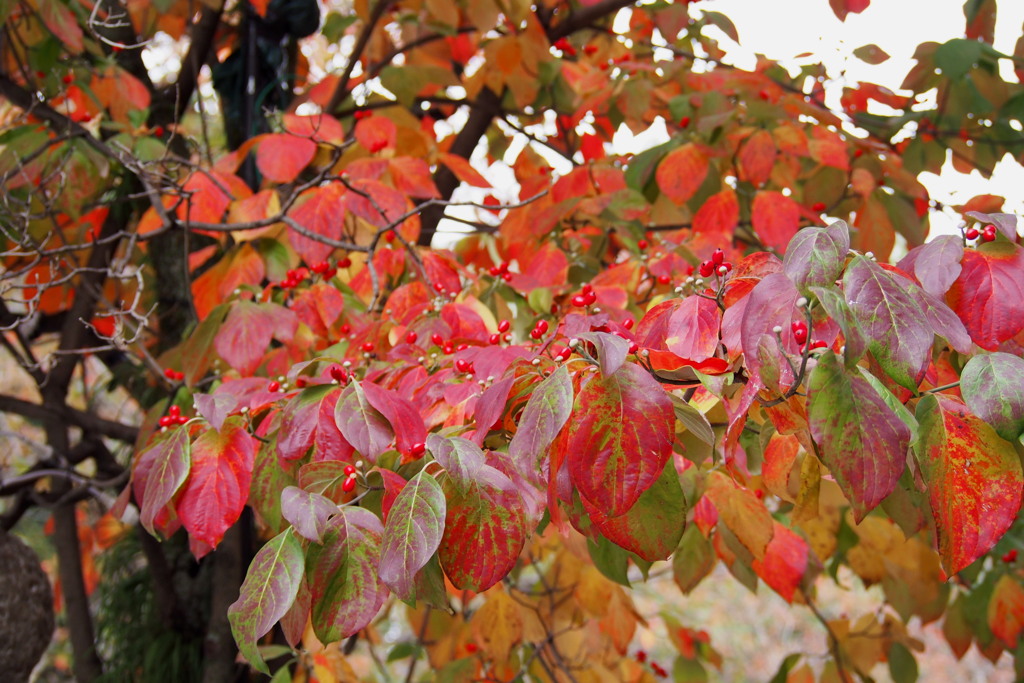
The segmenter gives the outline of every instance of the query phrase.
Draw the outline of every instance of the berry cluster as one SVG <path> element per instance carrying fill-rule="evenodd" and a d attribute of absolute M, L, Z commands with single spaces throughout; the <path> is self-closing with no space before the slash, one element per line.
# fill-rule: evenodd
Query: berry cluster
<path fill-rule="evenodd" d="M 309 273 L 309 269 L 303 267 L 295 269 L 291 269 L 286 272 L 286 278 L 279 283 L 280 287 L 287 289 L 291 289 L 296 287 L 308 277 Z"/>
<path fill-rule="evenodd" d="M 592 286 L 588 283 L 582 285 L 580 294 L 574 295 L 571 300 L 571 304 L 576 307 L 583 308 L 592 305 L 596 302 L 596 295 L 593 291 Z"/>
<path fill-rule="evenodd" d="M 355 467 L 351 465 L 346 465 L 344 468 L 344 472 L 346 477 L 342 484 L 342 488 L 344 492 L 350 492 L 354 490 L 357 483 L 358 475 Z"/>
<path fill-rule="evenodd" d="M 568 56 L 576 56 L 577 52 L 567 38 L 563 37 L 555 41 L 552 46 Z"/>
<path fill-rule="evenodd" d="M 546 319 L 538 319 L 530 333 L 530 337 L 535 340 L 541 339 L 548 330 L 550 325 Z"/>
<path fill-rule="evenodd" d="M 664 678 L 668 676 L 668 672 L 656 662 L 650 661 L 649 665 L 654 674 L 660 678 Z M 648 659 L 646 651 L 638 650 L 635 655 L 635 658 L 637 662 L 642 664 L 647 663 Z"/>
<path fill-rule="evenodd" d="M 721 248 L 717 248 L 710 259 L 701 263 L 699 267 L 699 275 L 706 278 L 715 275 L 722 277 L 729 273 L 733 268 L 733 264 L 726 261 L 724 252 Z"/>
<path fill-rule="evenodd" d="M 181 414 L 179 405 L 171 405 L 168 409 L 168 414 L 161 417 L 158 422 L 160 427 L 167 427 L 177 425 L 183 425 L 187 423 L 189 418 Z"/>
<path fill-rule="evenodd" d="M 1016 549 L 1011 549 L 1002 556 L 1002 562 L 1007 564 L 1011 564 L 1015 562 L 1017 558 L 1018 553 Z"/>
<path fill-rule="evenodd" d="M 975 240 L 980 236 L 983 242 L 991 242 L 995 240 L 996 236 L 996 227 L 990 224 L 986 225 L 980 232 L 976 227 L 972 227 L 966 230 L 964 237 L 969 241 Z"/>
<path fill-rule="evenodd" d="M 331 279 L 337 274 L 337 267 L 333 267 L 326 261 L 314 265 L 310 268 L 313 272 L 321 275 L 326 281 Z M 345 260 L 348 261 L 347 257 Z"/>
<path fill-rule="evenodd" d="M 488 273 L 493 277 L 499 277 L 506 282 L 510 281 L 512 277 L 508 270 L 509 266 L 508 262 L 502 261 L 499 265 L 490 267 Z"/>
<path fill-rule="evenodd" d="M 170 368 L 164 369 L 164 376 L 171 381 L 180 382 L 184 380 L 185 376 L 184 372 L 177 371 Z"/>
<path fill-rule="evenodd" d="M 333 365 L 329 371 L 331 378 L 341 384 L 345 384 L 348 382 L 350 375 L 347 369 L 337 365 Z"/>
<path fill-rule="evenodd" d="M 803 353 L 809 349 L 811 350 L 828 347 L 828 344 L 823 340 L 815 340 L 808 342 L 808 337 L 809 333 L 806 323 L 800 319 L 792 323 L 791 328 L 794 339 L 800 346 L 800 352 Z"/>
<path fill-rule="evenodd" d="M 511 341 L 511 335 L 508 333 L 512 324 L 507 320 L 501 320 L 498 324 L 498 333 L 491 334 L 489 337 L 489 343 L 492 345 L 496 345 L 500 344 L 503 338 L 507 342 Z"/>

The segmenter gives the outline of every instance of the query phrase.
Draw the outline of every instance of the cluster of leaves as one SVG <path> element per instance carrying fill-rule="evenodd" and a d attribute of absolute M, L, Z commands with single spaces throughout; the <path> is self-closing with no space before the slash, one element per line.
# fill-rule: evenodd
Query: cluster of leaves
<path fill-rule="evenodd" d="M 3 344 L 38 385 L 45 402 L 36 411 L 7 399 L 3 408 L 44 419 L 50 446 L 65 457 L 68 424 L 135 445 L 118 511 L 134 502 L 145 530 L 168 538 L 183 528 L 196 559 L 223 552 L 226 534 L 254 518 L 262 544 L 227 615 L 240 650 L 262 672 L 272 631 L 304 653 L 364 633 L 404 600 L 417 645 L 390 653 L 415 665 L 421 650 L 450 679 L 535 677 L 555 681 L 558 669 L 639 681 L 668 671 L 628 652 L 641 619 L 623 587 L 666 559 L 682 592 L 691 592 L 720 563 L 752 590 L 761 581 L 789 602 L 808 605 L 825 627 L 831 652 L 822 679 L 847 680 L 887 661 L 900 681 L 915 670 L 908 620 L 938 621 L 958 656 L 974 644 L 993 661 L 1009 650 L 1023 666 L 1024 572 L 1017 558 L 1024 440 L 1024 257 L 1015 220 L 990 196 L 960 208 L 972 222 L 995 227 L 927 241 L 930 201 L 916 174 L 937 169 L 949 148 L 958 167 L 982 169 L 1017 144 L 1008 131 L 1021 121 L 1021 84 L 1002 81 L 991 39 L 995 2 L 967 2 L 970 39 L 921 48 L 904 97 L 863 83 L 844 93 L 845 116 L 823 105 L 824 69 L 808 65 L 796 77 L 764 59 L 750 72 L 725 65 L 710 27 L 737 37 L 725 15 L 670 2 L 625 9 L 631 2 L 357 2 L 350 16 L 331 12 L 321 32 L 331 43 L 350 33 L 356 45 L 343 73 L 314 80 L 303 56 L 294 66 L 298 99 L 234 150 L 219 149 L 203 108 L 186 117 L 177 86 L 154 85 L 138 48 L 156 32 L 193 39 L 183 65 L 244 44 L 243 29 L 274 4 L 253 2 L 236 28 L 216 6 L 130 4 L 124 16 L 108 1 L 90 15 L 77 5 L 48 0 L 8 5 L 0 89 L 7 98 L 0 161 L 5 188 L 4 321 L 16 331 Z M 147 413 L 138 431 L 69 407 L 64 394 L 83 354 L 104 354 Z M 882 584 L 888 608 L 878 615 L 828 619 L 815 603 L 815 582 L 846 567 L 867 584 Z M 680 681 L 721 660 L 703 633 L 666 619 Z M 636 155 L 614 156 L 608 143 L 620 125 L 640 133 L 660 118 L 671 139 Z M 37 361 L 25 321 L 56 316 L 60 352 L 50 364 Z M 471 233 L 450 249 L 429 249 L 446 209 L 462 204 Z M 486 166 L 508 162 L 519 191 L 492 187 Z M 779 678 L 811 676 L 811 662 L 795 656 L 784 661 Z M 78 463 L 66 457 L 22 478 L 29 483 Z M 837 16 L 866 9 L 867 1 L 832 0 Z M 186 336 L 176 321 L 181 307 L 195 316 Z M 870 99 L 898 112 L 884 117 L 868 112 Z M 910 251 L 889 266 L 899 235 Z M 334 649 L 302 661 L 314 671 Z M 931 110 L 922 96 L 936 87 L 940 96 Z M 477 201 L 451 201 L 458 186 Z"/>

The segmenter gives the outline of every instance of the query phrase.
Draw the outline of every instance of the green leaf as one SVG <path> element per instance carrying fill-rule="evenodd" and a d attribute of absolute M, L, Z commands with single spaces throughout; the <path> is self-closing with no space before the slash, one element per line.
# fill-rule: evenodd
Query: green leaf
<path fill-rule="evenodd" d="M 372 513 L 362 508 L 344 507 L 342 512 L 331 519 L 323 533 L 323 544 L 310 544 L 306 560 L 306 573 L 311 595 L 311 622 L 317 638 L 325 644 L 347 638 L 365 628 L 376 615 L 387 596 L 387 589 L 378 577 L 378 566 L 380 562 L 382 526 L 379 519 Z"/>
<path fill-rule="evenodd" d="M 426 470 L 422 470 L 406 484 L 396 498 L 390 510 L 384 527 L 380 565 L 380 578 L 400 599 L 409 601 L 415 598 L 415 580 L 417 572 L 424 567 L 439 547 L 443 532 L 446 509 L 445 497 L 441 487 Z"/>
<path fill-rule="evenodd" d="M 343 391 L 338 400 L 335 410 L 335 419 L 338 427 L 344 437 L 359 453 L 373 461 L 390 448 L 394 435 L 391 425 L 383 415 L 371 405 L 359 383 L 352 381 Z"/>
<path fill-rule="evenodd" d="M 966 403 L 973 413 L 991 425 L 1002 438 L 1012 442 L 1024 433 L 1024 358 L 1000 352 L 975 356 L 967 362 L 962 372 L 960 389 Z"/>
<path fill-rule="evenodd" d="M 919 675 L 917 663 L 913 655 L 906 646 L 898 642 L 893 642 L 889 649 L 888 659 L 889 669 L 894 683 L 915 683 Z"/>
<path fill-rule="evenodd" d="M 890 55 L 883 50 L 876 44 L 867 44 L 855 49 L 853 53 L 857 58 L 869 64 L 874 65 L 881 64 L 889 59 Z"/>
<path fill-rule="evenodd" d="M 706 444 L 713 447 L 715 442 L 715 434 L 706 416 L 697 409 L 676 395 L 670 394 L 676 419 L 681 422 L 687 431 L 691 433 L 701 441 Z"/>
<path fill-rule="evenodd" d="M 690 525 L 683 534 L 678 547 L 672 558 L 673 577 L 676 583 L 684 594 L 690 594 L 704 578 L 710 574 L 716 564 L 716 557 L 711 543 L 700 531 L 696 525 Z"/>
<path fill-rule="evenodd" d="M 920 425 L 920 439 L 915 450 L 922 478 L 926 484 L 937 530 L 939 551 L 946 571 L 954 575 L 991 549 L 1011 526 L 1020 511 L 1024 486 L 1021 462 L 1012 444 L 1000 438 L 992 427 L 968 412 L 967 407 L 954 397 L 932 394 L 922 398 L 917 407 L 916 417 Z"/>
<path fill-rule="evenodd" d="M 258 649 L 257 643 L 285 614 L 291 606 L 298 592 L 303 573 L 304 560 L 302 547 L 291 530 L 286 530 L 273 538 L 259 550 L 250 565 L 236 601 L 228 608 L 228 619 L 235 639 L 241 653 L 254 668 L 269 675 L 269 670 Z"/>
<path fill-rule="evenodd" d="M 910 429 L 896 415 L 870 383 L 860 376 L 848 373 L 839 363 L 835 354 L 829 350 L 821 356 L 809 379 L 809 422 L 812 436 L 821 447 L 820 456 L 853 506 L 855 517 L 859 521 L 894 490 L 904 469 L 911 436 Z"/>
<path fill-rule="evenodd" d="M 564 364 L 535 387 L 523 411 L 516 433 L 509 444 L 509 455 L 519 472 L 529 481 L 538 481 L 542 461 L 546 456 L 547 450 L 571 414 L 573 399 L 573 386 L 566 366 Z"/>
<path fill-rule="evenodd" d="M 934 61 L 936 66 L 941 69 L 944 76 L 953 82 L 966 76 L 983 55 L 983 47 L 981 42 L 958 38 L 948 41 L 937 48 L 934 54 Z"/>

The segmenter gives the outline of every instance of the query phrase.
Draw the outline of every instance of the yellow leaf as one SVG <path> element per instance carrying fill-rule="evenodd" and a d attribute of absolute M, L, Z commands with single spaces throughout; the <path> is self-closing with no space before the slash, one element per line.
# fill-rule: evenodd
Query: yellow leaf
<path fill-rule="evenodd" d="M 520 606 L 498 585 L 498 590 L 493 589 L 487 593 L 488 599 L 472 618 L 471 625 L 477 641 L 490 658 L 500 662 L 506 661 L 512 648 L 521 641 L 523 629 L 523 620 Z"/>

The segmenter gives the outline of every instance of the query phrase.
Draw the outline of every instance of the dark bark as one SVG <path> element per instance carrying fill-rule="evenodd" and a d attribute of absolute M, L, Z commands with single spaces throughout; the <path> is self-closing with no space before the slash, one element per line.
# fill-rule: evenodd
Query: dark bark
<path fill-rule="evenodd" d="M 243 671 L 236 663 L 237 650 L 227 617 L 228 607 L 237 599 L 241 583 L 245 573 L 242 525 L 248 520 L 248 515 L 243 515 L 242 519 L 227 531 L 217 549 L 211 556 L 214 564 L 213 569 L 210 610 L 210 617 L 204 642 L 204 660 L 203 683 L 225 683 L 236 680 Z"/>

